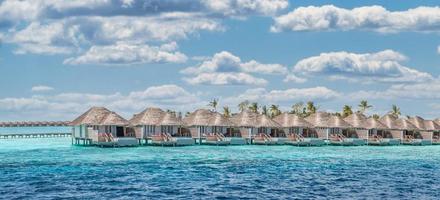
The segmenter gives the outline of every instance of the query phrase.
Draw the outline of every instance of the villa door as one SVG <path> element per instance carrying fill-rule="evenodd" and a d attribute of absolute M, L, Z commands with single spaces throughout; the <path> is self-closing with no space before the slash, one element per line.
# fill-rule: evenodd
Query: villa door
<path fill-rule="evenodd" d="M 125 136 L 124 133 L 124 128 L 122 127 L 116 127 L 116 133 L 117 137 L 124 137 Z"/>

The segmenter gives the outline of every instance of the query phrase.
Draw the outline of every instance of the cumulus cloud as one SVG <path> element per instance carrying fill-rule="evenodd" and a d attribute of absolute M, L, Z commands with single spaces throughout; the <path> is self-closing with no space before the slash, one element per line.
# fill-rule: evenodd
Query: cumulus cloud
<path fill-rule="evenodd" d="M 282 74 L 287 73 L 288 69 L 284 66 L 279 64 L 263 64 L 258 62 L 254 60 L 247 62 L 242 62 L 240 58 L 227 51 L 223 51 L 218 53 L 217 53 L 211 58 L 206 60 L 199 65 L 194 67 L 190 67 L 183 70 L 182 69 L 182 73 L 187 74 L 197 74 L 213 72 L 241 72 L 250 73 L 273 74 Z"/>
<path fill-rule="evenodd" d="M 310 88 L 292 88 L 284 90 L 268 90 L 264 88 L 249 89 L 243 93 L 237 96 L 233 97 L 229 97 L 224 100 L 227 104 L 231 104 L 235 105 L 240 102 L 247 100 L 249 101 L 253 101 L 265 104 L 280 103 L 291 103 L 292 101 L 321 100 L 327 100 L 336 98 L 341 96 L 340 93 L 325 87 L 314 87 Z"/>
<path fill-rule="evenodd" d="M 390 11 L 381 6 L 371 6 L 359 7 L 351 9 L 340 8 L 332 5 L 325 5 L 319 7 L 313 6 L 303 7 L 299 7 L 287 14 L 279 16 L 274 19 L 274 24 L 271 28 L 272 32 L 293 31 L 310 31 L 333 30 L 364 30 L 388 33 L 405 31 L 424 32 L 440 32 L 440 7 L 419 7 L 403 11 Z"/>
<path fill-rule="evenodd" d="M 440 54 L 440 46 L 438 46 L 437 51 L 438 54 Z"/>
<path fill-rule="evenodd" d="M 65 64 L 70 64 L 74 65 L 83 64 L 128 64 L 151 63 L 179 63 L 184 62 L 188 59 L 185 55 L 175 50 L 178 48 L 176 43 L 165 44 L 159 47 L 150 46 L 146 45 L 135 45 L 123 43 L 118 43 L 114 45 L 102 46 L 92 46 L 85 54 L 78 57 L 73 58 L 69 58 L 64 61 Z"/>
<path fill-rule="evenodd" d="M 437 79 L 435 80 L 420 83 L 404 84 L 395 84 L 384 90 L 363 90 L 349 94 L 350 98 L 357 99 L 408 99 L 431 100 L 440 100 L 440 80 Z"/>
<path fill-rule="evenodd" d="M 132 113 L 138 112 L 148 106 L 157 106 L 166 109 L 175 109 L 184 111 L 188 111 L 195 108 L 207 104 L 197 96 L 176 85 L 162 85 L 160 86 L 153 86 L 141 91 L 134 91 L 125 95 L 120 93 L 106 94 L 74 93 L 63 93 L 51 95 L 36 95 L 26 98 L 6 98 L 0 99 L 0 110 L 3 116 L 17 119 L 31 119 L 35 120 L 39 119 L 54 120 L 71 120 L 92 106 L 104 106 L 119 112 L 130 118 Z"/>
<path fill-rule="evenodd" d="M 288 7 L 288 0 L 202 0 L 203 4 L 212 12 L 216 13 L 220 13 L 226 16 L 240 16 L 253 14 L 264 15 L 275 15 L 280 11 Z"/>
<path fill-rule="evenodd" d="M 213 15 L 226 16 L 269 15 L 273 15 L 288 7 L 288 0 L 187 0 L 183 1 L 169 0 L 75 0 L 66 1 L 52 0 L 23 0 L 19 1 L 13 0 L 5 0 L 0 3 L 0 23 L 12 23 L 22 21 L 32 21 L 40 19 L 54 19 L 65 18 L 75 16 L 119 16 L 123 15 L 138 16 L 152 15 L 170 12 L 205 13 Z"/>
<path fill-rule="evenodd" d="M 266 80 L 261 78 L 257 78 L 251 75 L 244 73 L 234 73 L 228 72 L 226 73 L 202 73 L 190 78 L 184 78 L 184 80 L 190 84 L 196 85 L 200 84 L 217 85 L 266 85 L 267 81 Z"/>
<path fill-rule="evenodd" d="M 199 31 L 220 31 L 224 30 L 217 20 L 211 19 L 199 18 L 195 15 L 183 14 L 167 14 L 151 17 L 130 17 L 122 16 L 109 18 L 107 17 L 75 17 L 47 22 L 33 22 L 23 29 L 7 33 L 4 37 L 4 41 L 10 43 L 17 44 L 18 47 L 15 53 L 58 54 L 69 54 L 79 52 L 83 49 L 95 46 L 117 45 L 117 43 L 129 43 L 134 46 L 139 45 L 138 50 L 142 50 L 144 44 L 149 42 L 153 43 L 164 42 L 168 42 L 186 38 L 190 35 L 194 34 Z"/>
<path fill-rule="evenodd" d="M 38 86 L 33 86 L 31 89 L 32 92 L 44 92 L 54 90 L 54 88 L 49 86 L 41 85 L 36 85 Z"/>
<path fill-rule="evenodd" d="M 314 75 L 318 75 L 325 76 L 331 79 L 342 79 L 354 81 L 365 81 L 370 82 L 374 81 L 385 82 L 421 82 L 434 79 L 429 73 L 423 72 L 404 66 L 401 62 L 406 60 L 405 56 L 397 52 L 390 50 L 386 50 L 381 52 L 360 54 L 345 52 L 337 52 L 323 53 L 318 56 L 309 57 L 299 61 L 293 68 L 293 72 L 307 76 Z"/>
<path fill-rule="evenodd" d="M 195 36 L 204 31 L 224 31 L 225 29 L 222 24 L 222 19 L 231 17 L 245 18 L 252 15 L 273 15 L 288 6 L 288 0 L 190 0 L 186 1 L 164 0 L 83 0 L 60 1 L 56 0 L 5 0 L 0 2 L 0 34 L 4 42 L 14 44 L 18 47 L 13 51 L 18 54 L 80 54 L 89 49 L 88 54 L 93 53 L 93 50 L 105 48 L 104 51 L 113 50 L 118 43 L 130 43 L 130 51 L 141 51 L 132 53 L 139 55 L 144 53 L 145 45 L 151 46 L 187 38 L 191 36 Z M 175 62 L 175 59 L 166 59 L 160 58 L 149 58 L 149 59 Z M 133 61 L 129 60 L 125 63 L 137 63 L 137 60 Z M 114 59 L 117 63 L 122 59 Z M 178 59 L 182 60 L 181 54 Z"/>
<path fill-rule="evenodd" d="M 227 51 L 222 51 L 207 59 L 198 65 L 193 67 L 189 67 L 181 71 L 183 74 L 192 75 L 194 77 L 185 78 L 186 81 L 192 84 L 212 84 L 216 85 L 237 84 L 242 84 L 263 85 L 267 83 L 267 81 L 263 79 L 254 77 L 252 74 L 287 74 L 288 70 L 285 66 L 278 64 L 265 64 L 252 60 L 244 63 L 240 58 Z"/>

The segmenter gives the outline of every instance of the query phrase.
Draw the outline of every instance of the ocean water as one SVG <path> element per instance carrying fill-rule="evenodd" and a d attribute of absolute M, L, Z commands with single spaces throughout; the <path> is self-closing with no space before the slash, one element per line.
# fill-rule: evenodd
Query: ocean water
<path fill-rule="evenodd" d="M 70 138 L 41 138 L 37 139 L 0 139 L 0 199 L 135 199 L 275 199 L 437 199 L 440 194 L 440 146 L 423 146 L 415 147 L 405 146 L 383 147 L 332 147 L 254 146 L 228 146 L 224 147 L 208 146 L 172 147 L 102 148 L 72 146 Z"/>
<path fill-rule="evenodd" d="M 72 128 L 72 127 L 67 126 L 53 127 L 48 126 L 46 127 L 0 127 L 0 135 L 5 134 L 12 134 L 10 133 L 19 134 L 23 134 L 23 135 L 35 133 L 67 133 L 71 132 Z"/>

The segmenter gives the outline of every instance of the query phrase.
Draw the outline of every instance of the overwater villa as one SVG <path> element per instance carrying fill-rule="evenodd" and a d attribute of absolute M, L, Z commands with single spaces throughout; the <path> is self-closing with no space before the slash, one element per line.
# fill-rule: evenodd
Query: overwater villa
<path fill-rule="evenodd" d="M 195 141 L 192 139 L 190 134 L 186 134 L 182 131 L 183 129 L 183 123 L 181 119 L 175 113 L 169 112 L 164 111 L 158 108 L 148 108 L 139 113 L 134 115 L 132 119 L 129 120 L 130 124 L 134 129 L 135 134 L 137 138 L 145 141 L 145 144 L 148 144 L 164 146 L 176 146 L 193 145 Z"/>
<path fill-rule="evenodd" d="M 184 123 L 189 130 L 193 138 L 198 141 L 199 144 L 222 145 L 237 144 L 245 144 L 245 141 L 241 138 L 226 137 L 225 135 L 231 136 L 233 129 L 233 123 L 228 119 L 221 114 L 210 110 L 204 109 L 198 109 L 188 115 L 183 119 Z"/>
<path fill-rule="evenodd" d="M 328 121 L 330 117 L 330 114 L 325 112 L 316 112 L 318 113 L 313 113 L 304 119 L 312 125 L 313 125 L 313 129 L 310 130 L 311 134 L 313 134 L 317 136 L 320 139 L 327 141 L 329 140 L 329 132 L 330 132 L 329 128 Z"/>
<path fill-rule="evenodd" d="M 315 131 L 319 138 L 326 140 L 329 144 L 336 145 L 342 145 L 346 146 L 355 145 L 364 145 L 365 141 L 359 138 L 355 132 L 350 131 L 353 127 L 348 123 L 343 120 L 342 117 L 323 112 L 317 112 L 307 117 L 306 120 L 310 123 L 315 127 Z"/>
<path fill-rule="evenodd" d="M 274 118 L 274 121 L 278 123 L 281 127 L 279 131 L 280 135 L 284 135 L 287 139 L 283 143 L 299 146 L 320 146 L 325 144 L 324 140 L 318 138 L 318 135 L 313 130 L 313 125 L 308 122 L 303 118 L 295 114 L 290 114 L 286 112 Z"/>
<path fill-rule="evenodd" d="M 368 118 L 361 113 L 356 112 L 351 115 L 343 119 L 350 124 L 354 128 L 350 131 L 352 131 L 360 138 L 366 141 L 368 145 L 395 145 L 399 144 L 399 140 L 394 140 L 384 133 L 387 127 L 378 120 L 372 117 Z"/>
<path fill-rule="evenodd" d="M 278 138 L 274 138 L 270 135 L 277 135 L 278 129 L 282 127 L 277 123 L 265 115 L 254 112 L 246 110 L 232 116 L 231 120 L 234 124 L 239 130 L 242 137 L 247 139 L 247 143 L 258 144 L 270 145 L 277 144 L 283 144 L 285 140 Z"/>
<path fill-rule="evenodd" d="M 367 119 L 367 125 L 370 129 L 369 130 L 368 145 L 399 145 L 400 143 L 400 139 L 394 139 L 391 134 L 387 131 L 387 126 L 379 121 L 379 120 L 372 117 L 371 117 Z"/>
<path fill-rule="evenodd" d="M 86 112 L 71 122 L 72 130 L 72 139 L 75 144 L 91 145 L 95 145 L 103 147 L 106 146 L 134 146 L 138 145 L 138 141 L 135 137 L 134 133 L 127 132 L 128 121 L 119 115 L 103 107 L 92 107 Z"/>
<path fill-rule="evenodd" d="M 432 144 L 435 145 L 440 145 L 440 119 L 436 119 L 438 120 L 426 120 L 425 123 L 425 127 L 429 130 L 433 130 L 433 135 Z"/>
<path fill-rule="evenodd" d="M 379 118 L 379 121 L 387 127 L 387 129 L 383 131 L 383 133 L 384 137 L 399 141 L 399 145 L 400 144 L 402 143 L 403 135 L 403 131 L 401 128 L 401 127 L 397 121 L 398 117 L 392 114 L 387 114 Z"/>
<path fill-rule="evenodd" d="M 366 144 L 366 140 L 367 134 L 364 132 L 355 129 L 340 116 L 338 115 L 331 115 L 329 119 L 328 124 L 331 129 L 330 130 L 330 134 L 329 138 L 330 144 L 334 145 L 351 146 L 358 146 Z"/>
<path fill-rule="evenodd" d="M 418 128 L 408 120 L 407 119 L 399 118 L 396 121 L 402 132 L 402 137 L 401 144 L 408 145 L 421 145 L 425 144 L 421 136 Z"/>
<path fill-rule="evenodd" d="M 413 135 L 407 135 L 408 139 L 413 140 L 412 142 L 415 144 L 426 145 L 430 145 L 432 144 L 433 134 L 435 130 L 429 128 L 425 125 L 429 125 L 427 121 L 422 118 L 418 116 L 414 116 L 416 117 L 411 117 L 407 120 L 410 122 L 418 129 L 411 134 Z"/>

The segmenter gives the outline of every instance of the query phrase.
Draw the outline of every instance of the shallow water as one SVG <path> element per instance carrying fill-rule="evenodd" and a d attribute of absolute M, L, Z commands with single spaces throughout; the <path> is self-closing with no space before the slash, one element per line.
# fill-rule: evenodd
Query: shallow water
<path fill-rule="evenodd" d="M 315 147 L 305 148 L 289 146 L 228 146 L 224 147 L 206 146 L 198 146 L 170 148 L 164 147 L 110 148 L 80 147 L 71 146 L 69 138 L 41 138 L 37 139 L 0 139 L 0 199 L 56 199 L 60 198 L 85 199 L 106 199 L 110 198 L 123 199 L 139 198 L 146 199 L 160 198 L 165 199 L 183 198 L 208 199 L 240 198 L 247 199 L 329 199 L 384 199 L 436 199 L 440 193 L 440 146 L 411 147 L 407 146 L 381 147 Z"/>

